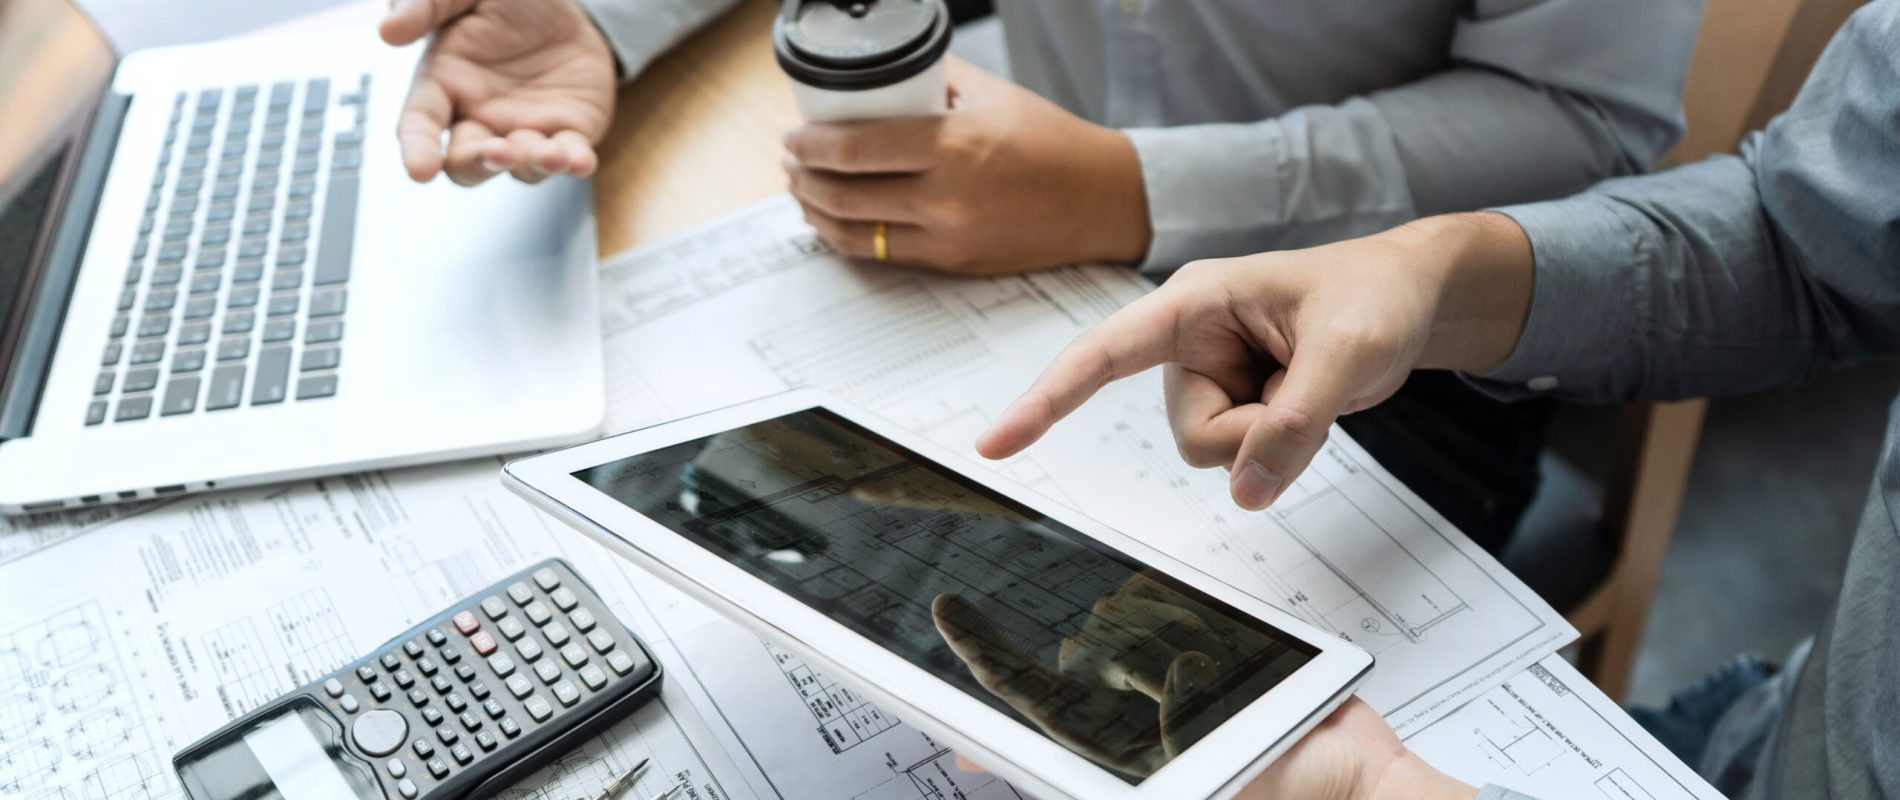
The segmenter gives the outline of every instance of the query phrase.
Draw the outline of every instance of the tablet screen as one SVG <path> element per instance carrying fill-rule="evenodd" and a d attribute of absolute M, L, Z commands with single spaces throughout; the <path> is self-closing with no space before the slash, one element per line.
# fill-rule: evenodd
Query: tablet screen
<path fill-rule="evenodd" d="M 1004 713 L 1135 785 L 1312 659 L 1316 648 L 828 410 L 811 409 L 583 470 L 575 477 Z"/>

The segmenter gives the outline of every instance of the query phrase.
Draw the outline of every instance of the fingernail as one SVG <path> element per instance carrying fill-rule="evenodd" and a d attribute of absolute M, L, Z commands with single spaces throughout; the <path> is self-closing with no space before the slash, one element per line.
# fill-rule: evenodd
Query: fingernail
<path fill-rule="evenodd" d="M 1236 501 L 1244 508 L 1255 510 L 1265 509 L 1278 494 L 1282 486 L 1282 479 L 1267 470 L 1257 462 L 1249 460 L 1245 466 L 1233 475 L 1231 487 Z"/>
<path fill-rule="evenodd" d="M 480 162 L 484 170 L 491 172 L 500 172 L 504 170 L 504 165 L 499 161 L 491 157 L 483 157 Z"/>

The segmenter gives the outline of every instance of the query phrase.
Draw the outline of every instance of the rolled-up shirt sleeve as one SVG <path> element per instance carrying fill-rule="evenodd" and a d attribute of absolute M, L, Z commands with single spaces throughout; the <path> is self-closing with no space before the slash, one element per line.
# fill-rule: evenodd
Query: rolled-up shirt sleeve
<path fill-rule="evenodd" d="M 1791 109 L 1744 143 L 1741 157 L 1722 156 L 1657 175 L 1613 180 L 1570 199 L 1501 209 L 1528 234 L 1535 260 L 1534 294 L 1526 326 L 1512 355 L 1499 368 L 1477 380 L 1480 386 L 1506 397 L 1546 393 L 1596 403 L 1724 395 L 1797 385 L 1821 370 L 1900 353 L 1900 190 L 1900 61 L 1892 57 L 1892 42 L 1900 40 L 1900 0 L 1886 0 L 1859 11 L 1829 47 Z"/>
<path fill-rule="evenodd" d="M 633 80 L 655 58 L 683 38 L 737 4 L 737 0 L 579 0 L 614 51 L 622 81 Z"/>
<path fill-rule="evenodd" d="M 1163 273 L 1193 259 L 1315 245 L 1379 231 L 1423 215 L 1562 196 L 1608 177 L 1642 172 L 1679 136 L 1682 128 L 1680 95 L 1702 0 L 1480 0 L 1452 36 L 1451 68 L 1421 80 L 1331 105 L 1303 107 L 1261 122 L 1129 129 L 1148 193 L 1153 239 L 1142 268 Z"/>

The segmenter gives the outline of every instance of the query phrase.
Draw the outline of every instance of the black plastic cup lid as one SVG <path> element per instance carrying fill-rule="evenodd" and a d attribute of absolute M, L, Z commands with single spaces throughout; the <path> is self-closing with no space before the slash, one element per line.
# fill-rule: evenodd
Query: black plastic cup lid
<path fill-rule="evenodd" d="M 782 69 L 796 81 L 821 88 L 853 90 L 871 89 L 898 83 L 929 68 L 948 48 L 951 28 L 949 14 L 942 0 L 786 0 L 774 28 L 775 54 Z"/>

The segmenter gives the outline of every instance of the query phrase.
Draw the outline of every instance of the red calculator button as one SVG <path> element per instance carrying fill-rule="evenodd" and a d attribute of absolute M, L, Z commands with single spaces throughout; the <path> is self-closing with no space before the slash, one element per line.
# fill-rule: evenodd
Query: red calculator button
<path fill-rule="evenodd" d="M 471 611 L 465 610 L 454 615 L 451 620 L 459 632 L 464 635 L 470 635 L 479 629 L 480 625 L 476 615 Z"/>
<path fill-rule="evenodd" d="M 486 656 L 491 654 L 497 649 L 497 643 L 490 633 L 481 630 L 470 637 L 470 644 L 480 656 Z"/>

